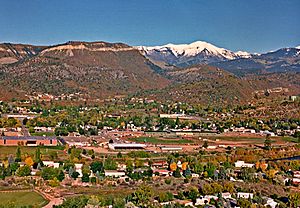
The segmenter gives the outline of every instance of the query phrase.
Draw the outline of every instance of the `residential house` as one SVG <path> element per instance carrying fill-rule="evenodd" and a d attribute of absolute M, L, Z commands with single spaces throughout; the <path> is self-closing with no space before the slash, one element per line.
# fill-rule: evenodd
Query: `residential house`
<path fill-rule="evenodd" d="M 58 163 L 53 162 L 55 161 L 43 161 L 43 165 L 47 167 L 59 168 L 60 164 Z"/>
<path fill-rule="evenodd" d="M 246 163 L 243 161 L 238 161 L 236 162 L 235 163 L 235 167 L 240 168 L 245 167 L 250 168 L 254 167 L 255 164 L 250 163 Z"/>
<path fill-rule="evenodd" d="M 246 199 L 253 198 L 253 194 L 251 193 L 242 192 L 238 192 L 237 194 L 237 198 L 245 198 Z"/>
<path fill-rule="evenodd" d="M 121 177 L 126 175 L 124 171 L 110 170 L 106 170 L 104 171 L 105 177 L 111 177 L 116 178 Z"/>

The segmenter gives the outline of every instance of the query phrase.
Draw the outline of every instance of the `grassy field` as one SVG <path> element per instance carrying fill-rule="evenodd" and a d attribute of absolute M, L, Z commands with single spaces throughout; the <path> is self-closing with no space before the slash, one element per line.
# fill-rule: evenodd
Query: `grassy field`
<path fill-rule="evenodd" d="M 193 141 L 186 139 L 161 139 L 154 137 L 140 137 L 136 138 L 129 138 L 130 142 L 131 141 L 142 143 L 147 142 L 147 143 L 158 144 L 189 144 L 194 143 Z"/>
<path fill-rule="evenodd" d="M 58 158 L 62 158 L 66 157 L 66 154 L 64 152 L 62 147 L 40 147 L 40 149 L 42 156 L 43 159 L 50 159 L 50 155 L 55 152 L 57 153 L 58 157 Z M 10 155 L 15 155 L 17 148 L 17 146 L 0 146 L 0 159 L 2 160 Z M 20 145 L 22 157 L 24 155 L 34 155 L 35 152 L 37 147 L 33 147 L 21 146 Z"/>
<path fill-rule="evenodd" d="M 288 142 L 298 143 L 298 139 L 293 137 L 282 137 L 282 140 Z"/>
<path fill-rule="evenodd" d="M 212 136 L 207 138 L 215 140 L 218 139 L 222 141 L 222 140 L 229 141 L 255 141 L 255 142 L 259 141 L 263 141 L 266 139 L 263 137 L 244 137 L 228 136 Z"/>
<path fill-rule="evenodd" d="M 55 136 L 54 132 L 34 132 L 36 133 L 31 133 L 31 136 L 45 136 L 43 135 L 48 136 Z"/>
<path fill-rule="evenodd" d="M 18 207 L 26 206 L 41 207 L 42 207 L 48 203 L 48 201 L 42 197 L 42 196 L 35 192 L 31 191 L 19 191 L 17 192 L 0 192 L 0 205 L 5 206 L 9 206 L 7 205 L 12 204 Z"/>

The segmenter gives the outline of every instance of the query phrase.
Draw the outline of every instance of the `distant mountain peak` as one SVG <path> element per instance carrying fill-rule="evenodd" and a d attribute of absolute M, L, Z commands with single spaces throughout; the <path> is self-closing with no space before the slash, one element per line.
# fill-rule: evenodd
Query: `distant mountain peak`
<path fill-rule="evenodd" d="M 155 61 L 162 61 L 171 64 L 181 66 L 185 66 L 193 64 L 205 63 L 220 62 L 218 61 L 233 60 L 239 58 L 247 58 L 251 57 L 251 53 L 240 51 L 236 53 L 230 50 L 224 48 L 218 47 L 210 43 L 203 41 L 196 41 L 189 44 L 174 44 L 170 43 L 165 45 L 159 46 L 149 46 L 151 47 L 143 46 L 136 47 L 146 56 L 151 59 Z"/>

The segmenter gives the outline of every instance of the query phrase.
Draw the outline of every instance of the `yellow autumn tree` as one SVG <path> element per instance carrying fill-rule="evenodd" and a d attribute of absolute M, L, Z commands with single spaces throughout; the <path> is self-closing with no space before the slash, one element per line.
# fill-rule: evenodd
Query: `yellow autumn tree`
<path fill-rule="evenodd" d="M 33 159 L 29 156 L 25 159 L 25 162 L 27 166 L 31 167 L 34 163 Z"/>
<path fill-rule="evenodd" d="M 170 164 L 170 169 L 171 171 L 175 171 L 177 168 L 177 164 L 174 162 Z"/>
<path fill-rule="evenodd" d="M 188 162 L 184 162 L 182 165 L 182 170 L 186 170 L 188 166 Z"/>
<path fill-rule="evenodd" d="M 268 179 L 272 180 L 275 176 L 277 172 L 275 169 L 271 169 L 271 170 L 266 171 L 266 175 Z"/>
<path fill-rule="evenodd" d="M 9 164 L 8 160 L 3 160 L 2 163 L 5 168 L 6 168 L 10 165 Z"/>
<path fill-rule="evenodd" d="M 260 167 L 260 162 L 258 160 L 255 164 L 255 168 L 258 170 Z"/>
<path fill-rule="evenodd" d="M 267 168 L 267 164 L 265 162 L 261 162 L 260 165 L 260 169 L 264 172 Z"/>
<path fill-rule="evenodd" d="M 123 129 L 124 128 L 126 124 L 124 123 L 126 122 L 121 122 L 120 125 Z"/>

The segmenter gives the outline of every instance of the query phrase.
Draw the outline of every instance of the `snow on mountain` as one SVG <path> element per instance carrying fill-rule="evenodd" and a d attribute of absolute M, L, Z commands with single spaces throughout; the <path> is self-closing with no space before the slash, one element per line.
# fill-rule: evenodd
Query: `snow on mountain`
<path fill-rule="evenodd" d="M 300 49 L 300 45 L 294 48 L 299 49 Z"/>
<path fill-rule="evenodd" d="M 227 49 L 221 48 L 206 42 L 202 41 L 198 41 L 188 44 L 170 44 L 159 46 L 145 47 L 147 46 L 139 46 L 135 48 L 139 49 L 145 56 L 155 61 L 161 61 L 165 62 L 169 64 L 180 65 L 184 66 L 189 65 L 200 63 L 209 63 L 222 61 L 229 60 L 233 60 L 239 58 L 250 58 L 251 54 L 247 52 L 240 51 L 236 52 L 236 53 Z"/>
<path fill-rule="evenodd" d="M 251 58 L 252 56 L 250 53 L 242 51 L 239 51 L 235 52 L 235 55 L 240 58 Z"/>

